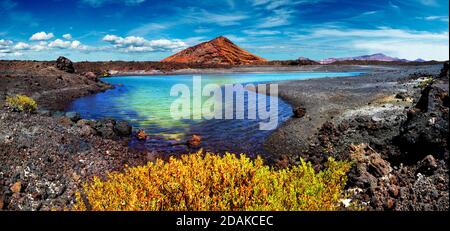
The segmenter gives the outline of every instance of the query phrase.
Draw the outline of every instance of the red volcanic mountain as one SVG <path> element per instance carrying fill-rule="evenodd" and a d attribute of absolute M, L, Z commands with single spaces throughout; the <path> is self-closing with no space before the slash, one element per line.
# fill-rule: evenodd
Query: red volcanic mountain
<path fill-rule="evenodd" d="M 199 44 L 185 49 L 173 55 L 161 60 L 161 62 L 193 63 L 208 64 L 236 65 L 240 65 L 251 64 L 257 62 L 266 62 L 267 60 L 252 54 L 236 45 L 225 37 L 221 36 L 212 40 L 205 42 Z"/>

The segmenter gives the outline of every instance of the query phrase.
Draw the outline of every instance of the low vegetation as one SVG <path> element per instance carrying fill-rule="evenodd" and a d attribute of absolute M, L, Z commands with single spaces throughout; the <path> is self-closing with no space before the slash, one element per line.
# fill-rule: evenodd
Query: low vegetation
<path fill-rule="evenodd" d="M 158 159 L 155 163 L 150 162 L 144 166 L 127 168 L 123 173 L 115 172 L 109 174 L 105 180 L 95 177 L 89 182 L 84 184 L 81 193 L 77 193 L 77 201 L 74 206 L 74 210 L 149 210 L 153 211 L 213 210 L 333 210 L 339 209 L 341 199 L 344 199 L 343 189 L 347 179 L 346 175 L 350 168 L 350 163 L 337 161 L 331 158 L 327 161 L 326 169 L 318 172 L 314 170 L 310 163 L 302 161 L 300 165 L 285 169 L 277 170 L 263 164 L 263 160 L 259 158 L 252 160 L 244 155 L 225 154 L 221 156 L 208 153 L 204 154 L 200 153 L 184 155 L 179 158 L 171 158 L 166 162 Z"/>
<path fill-rule="evenodd" d="M 418 87 L 422 89 L 423 89 L 427 86 L 433 83 L 433 79 L 432 77 L 428 77 L 423 80 L 419 82 Z"/>
<path fill-rule="evenodd" d="M 32 98 L 25 95 L 16 95 L 14 96 L 7 96 L 6 99 L 7 104 L 11 109 L 22 112 L 24 111 L 27 112 L 34 112 L 37 108 L 37 103 Z"/>

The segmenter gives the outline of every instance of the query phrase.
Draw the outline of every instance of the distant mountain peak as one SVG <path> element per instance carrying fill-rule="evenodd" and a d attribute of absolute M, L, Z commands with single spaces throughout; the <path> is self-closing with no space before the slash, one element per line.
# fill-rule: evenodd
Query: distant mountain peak
<path fill-rule="evenodd" d="M 392 57 L 384 54 L 382 53 L 374 53 L 376 54 L 365 55 L 352 57 L 334 58 L 328 58 L 320 60 L 321 65 L 322 64 L 328 64 L 333 63 L 337 61 L 354 61 L 352 60 L 361 61 L 379 61 L 390 62 L 394 61 L 401 62 L 411 62 L 408 60 L 404 59 L 400 59 L 396 57 Z M 419 59 L 414 60 L 418 62 L 422 62 L 425 60 Z"/>
<path fill-rule="evenodd" d="M 224 36 L 219 36 L 209 41 L 201 43 L 191 47 L 185 49 L 173 55 L 161 60 L 161 62 L 168 62 L 191 63 L 211 64 L 238 65 L 245 64 L 249 64 L 257 62 L 265 62 L 268 61 L 251 53 L 241 48 L 235 44 L 230 40 Z"/>
<path fill-rule="evenodd" d="M 413 61 L 415 62 L 426 62 L 426 60 L 419 58 L 418 58 Z"/>

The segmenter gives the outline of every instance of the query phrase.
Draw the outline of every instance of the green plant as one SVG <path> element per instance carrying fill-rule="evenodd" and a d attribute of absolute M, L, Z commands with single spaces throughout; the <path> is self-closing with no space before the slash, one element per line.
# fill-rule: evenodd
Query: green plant
<path fill-rule="evenodd" d="M 37 108 L 37 103 L 31 98 L 27 96 L 23 95 L 16 95 L 14 96 L 7 96 L 6 99 L 8 106 L 14 110 L 22 111 L 31 112 L 35 111 Z"/>
<path fill-rule="evenodd" d="M 76 193 L 77 201 L 73 210 L 84 210 L 88 208 L 94 210 L 164 210 L 168 211 L 193 210 L 335 210 L 340 207 L 340 201 L 343 197 L 343 189 L 347 179 L 346 175 L 351 165 L 347 162 L 336 161 L 330 157 L 325 170 L 316 173 L 311 164 L 301 161 L 300 165 L 285 169 L 277 170 L 263 164 L 263 160 L 259 158 L 252 160 L 244 155 L 237 156 L 228 153 L 223 156 L 208 153 L 204 154 L 198 153 L 190 155 L 183 155 L 179 158 L 170 158 L 168 162 L 158 160 L 154 163 L 149 162 L 146 166 L 128 168 L 122 173 L 117 172 L 109 173 L 105 181 L 95 176 L 90 182 L 83 184 L 82 193 Z"/>
<path fill-rule="evenodd" d="M 433 83 L 433 78 L 431 77 L 427 77 L 418 84 L 418 87 L 422 89 L 429 85 Z"/>

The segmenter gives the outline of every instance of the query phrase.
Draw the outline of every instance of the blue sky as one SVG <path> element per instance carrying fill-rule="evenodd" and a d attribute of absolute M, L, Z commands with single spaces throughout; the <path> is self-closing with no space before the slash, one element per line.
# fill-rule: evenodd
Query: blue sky
<path fill-rule="evenodd" d="M 381 52 L 391 56 L 409 59 L 421 58 L 425 59 L 445 60 L 449 58 L 449 0 L 373 0 L 369 1 L 335 0 L 207 0 L 185 1 L 125 0 L 48 0 L 44 1 L 24 0 L 0 0 L 0 59 L 23 59 L 52 60 L 61 54 L 77 61 L 88 60 L 145 60 L 156 61 L 184 48 L 220 35 L 224 35 L 243 48 L 269 60 L 295 59 L 299 57 L 306 57 L 317 60 L 330 57 L 343 57 L 377 53 Z"/>

